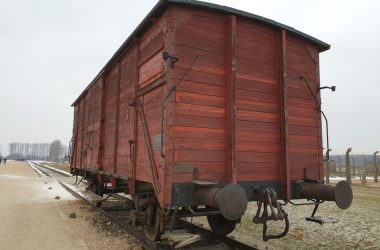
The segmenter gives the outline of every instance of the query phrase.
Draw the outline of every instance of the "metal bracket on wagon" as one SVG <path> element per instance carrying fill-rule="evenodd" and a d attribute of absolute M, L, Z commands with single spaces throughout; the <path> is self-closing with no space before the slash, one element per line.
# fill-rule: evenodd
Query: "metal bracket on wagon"
<path fill-rule="evenodd" d="M 163 58 L 166 62 L 166 60 L 170 59 L 172 69 L 174 67 L 176 62 L 179 60 L 178 57 L 172 56 L 174 55 L 170 55 L 167 51 L 164 51 L 162 55 L 163 55 Z"/>
<path fill-rule="evenodd" d="M 338 182 L 335 186 L 327 185 L 319 183 L 305 181 L 300 184 L 299 192 L 301 196 L 301 198 L 305 198 L 311 201 L 315 204 L 311 217 L 306 218 L 307 221 L 315 222 L 319 224 L 330 223 L 336 223 L 338 220 L 332 217 L 327 217 L 315 216 L 319 205 L 325 201 L 335 201 L 336 205 L 341 209 L 345 209 L 349 208 L 351 204 L 353 199 L 352 189 L 347 181 L 342 181 Z"/>
<path fill-rule="evenodd" d="M 289 224 L 288 215 L 285 211 L 282 206 L 277 199 L 277 195 L 274 189 L 270 188 L 264 188 L 260 189 L 256 189 L 254 192 L 257 198 L 258 202 L 258 209 L 253 219 L 253 223 L 258 224 L 263 224 L 263 241 L 267 241 L 271 239 L 278 239 L 286 236 L 289 230 Z M 271 221 L 270 220 L 274 221 L 281 220 L 285 220 L 285 228 L 283 232 L 277 235 L 267 235 L 267 221 Z M 271 214 L 268 214 L 268 206 L 269 206 Z M 261 213 L 262 209 L 264 211 Z"/>

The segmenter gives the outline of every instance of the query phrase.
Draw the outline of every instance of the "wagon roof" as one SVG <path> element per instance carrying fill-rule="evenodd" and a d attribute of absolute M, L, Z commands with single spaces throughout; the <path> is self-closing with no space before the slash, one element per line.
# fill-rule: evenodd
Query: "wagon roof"
<path fill-rule="evenodd" d="M 159 0 L 159 1 L 120 47 L 111 58 L 94 79 L 81 94 L 75 101 L 72 105 L 73 107 L 88 90 L 113 63 L 122 53 L 135 39 L 149 24 L 150 19 L 160 14 L 165 8 L 169 4 L 173 4 L 191 6 L 218 11 L 221 12 L 235 15 L 248 18 L 277 28 L 285 30 L 289 32 L 305 39 L 317 46 L 320 52 L 327 51 L 330 47 L 330 45 L 320 40 L 298 30 L 294 28 L 264 17 L 240 10 L 229 7 L 206 2 L 194 0 Z"/>

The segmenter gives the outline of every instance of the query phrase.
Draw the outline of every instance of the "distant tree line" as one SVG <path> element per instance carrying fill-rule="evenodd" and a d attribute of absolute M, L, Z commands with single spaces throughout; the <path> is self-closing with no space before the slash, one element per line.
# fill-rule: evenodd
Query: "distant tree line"
<path fill-rule="evenodd" d="M 9 143 L 9 154 L 8 158 L 18 160 L 48 160 L 57 161 L 64 156 L 67 150 L 67 147 L 62 145 L 61 140 L 55 140 L 51 143 Z"/>

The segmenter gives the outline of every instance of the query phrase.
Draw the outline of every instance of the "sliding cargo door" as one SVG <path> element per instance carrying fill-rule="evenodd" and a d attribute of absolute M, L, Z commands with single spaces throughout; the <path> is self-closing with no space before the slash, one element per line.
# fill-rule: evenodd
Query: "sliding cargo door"
<path fill-rule="evenodd" d="M 77 136 L 75 148 L 75 166 L 77 169 L 81 169 L 83 164 L 83 149 L 84 143 L 83 145 L 84 137 L 84 130 L 85 110 L 85 98 L 82 98 L 77 105 L 76 109 L 77 117 Z"/>
<path fill-rule="evenodd" d="M 82 152 L 83 156 L 83 160 L 82 165 L 84 169 L 87 169 L 91 163 L 91 141 L 93 126 L 92 127 L 93 107 L 93 99 L 94 94 L 91 88 L 86 94 L 84 97 L 86 109 L 85 108 L 84 124 L 83 145 Z"/>
<path fill-rule="evenodd" d="M 116 134 L 117 133 L 115 154 L 116 172 L 118 175 L 132 177 L 132 171 L 134 160 L 134 153 L 136 144 L 135 125 L 136 106 L 134 105 L 135 99 L 135 89 L 137 78 L 137 51 L 135 46 L 121 59 L 119 66 L 119 74 L 118 109 L 117 107 L 118 117 L 117 122 L 118 122 Z"/>
<path fill-rule="evenodd" d="M 115 165 L 115 144 L 116 136 L 117 112 L 118 92 L 118 64 L 112 66 L 108 72 L 105 81 L 104 91 L 105 89 L 104 98 L 104 112 L 103 132 L 102 157 L 102 170 L 109 173 L 113 173 Z"/>
<path fill-rule="evenodd" d="M 135 120 L 136 108 L 134 104 L 135 100 L 135 89 L 137 78 L 137 56 L 135 47 L 132 47 L 128 52 L 113 65 L 107 73 L 105 82 L 103 106 L 104 119 L 102 135 L 102 170 L 110 174 L 114 174 L 120 177 L 132 177 L 132 169 L 134 158 L 135 143 L 136 139 L 135 132 Z"/>
<path fill-rule="evenodd" d="M 97 81 L 89 90 L 86 95 L 86 114 L 85 118 L 86 122 L 86 128 L 84 136 L 84 142 L 85 148 L 84 146 L 85 168 L 88 169 L 92 169 L 96 168 L 98 156 L 99 148 L 100 125 L 101 107 L 101 81 Z"/>

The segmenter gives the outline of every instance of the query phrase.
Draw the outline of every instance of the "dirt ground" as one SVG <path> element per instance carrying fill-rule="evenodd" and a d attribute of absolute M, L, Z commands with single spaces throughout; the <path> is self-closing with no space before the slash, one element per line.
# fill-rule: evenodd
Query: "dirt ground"
<path fill-rule="evenodd" d="M 104 217 L 100 214 L 91 210 L 89 206 L 71 195 L 50 177 L 38 177 L 26 162 L 21 162 L 7 161 L 6 165 L 0 165 L 0 195 L 1 199 L 0 206 L 0 249 L 142 249 L 134 238 L 111 223 Z M 70 213 L 75 213 L 76 218 L 69 218 Z M 59 195 L 59 199 L 55 198 Z"/>

